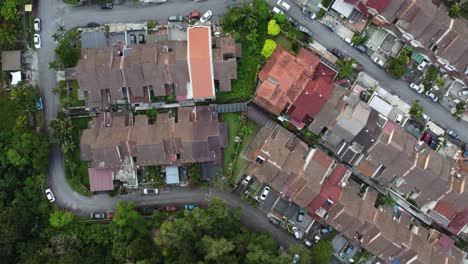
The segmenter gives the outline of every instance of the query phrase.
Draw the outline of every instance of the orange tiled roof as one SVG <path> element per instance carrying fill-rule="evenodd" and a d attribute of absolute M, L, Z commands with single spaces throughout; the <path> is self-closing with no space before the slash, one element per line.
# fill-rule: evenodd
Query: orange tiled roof
<path fill-rule="evenodd" d="M 215 93 L 212 66 L 211 41 L 211 32 L 210 27 L 200 26 L 188 28 L 188 55 L 190 76 L 193 94 L 193 99 L 208 98 L 215 98 Z"/>

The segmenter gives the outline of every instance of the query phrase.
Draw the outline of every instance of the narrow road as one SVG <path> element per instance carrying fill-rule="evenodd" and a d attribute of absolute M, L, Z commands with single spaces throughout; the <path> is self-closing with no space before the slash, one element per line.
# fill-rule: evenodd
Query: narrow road
<path fill-rule="evenodd" d="M 459 136 L 462 141 L 468 142 L 468 124 L 463 121 L 459 121 L 452 116 L 449 112 L 437 103 L 432 102 L 428 97 L 418 94 L 409 88 L 408 83 L 400 79 L 394 79 L 381 68 L 376 65 L 367 55 L 361 53 L 352 47 L 337 35 L 329 30 L 316 20 L 311 20 L 304 16 L 299 6 L 290 0 L 285 1 L 291 4 L 291 8 L 287 13 L 287 15 L 297 20 L 299 24 L 304 25 L 313 32 L 313 39 L 318 42 L 329 50 L 336 48 L 348 55 L 355 58 L 357 62 L 363 66 L 363 71 L 377 80 L 384 89 L 397 96 L 406 102 L 411 105 L 413 101 L 418 100 L 424 108 L 424 112 L 436 123 L 447 129 L 453 129 Z M 276 6 L 276 0 L 266 0 L 272 6 Z"/>

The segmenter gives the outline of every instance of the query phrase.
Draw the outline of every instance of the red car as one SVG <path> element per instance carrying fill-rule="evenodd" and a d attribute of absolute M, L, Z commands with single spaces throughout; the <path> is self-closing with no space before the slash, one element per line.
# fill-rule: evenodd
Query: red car
<path fill-rule="evenodd" d="M 167 206 L 166 205 L 165 210 L 169 212 L 173 212 L 177 210 L 177 206 L 171 205 L 173 206 Z"/>
<path fill-rule="evenodd" d="M 431 143 L 431 138 L 432 138 L 430 134 L 427 132 L 425 133 L 424 133 L 421 139 L 421 141 L 423 141 L 429 144 Z"/>
<path fill-rule="evenodd" d="M 200 20 L 201 15 L 198 11 L 194 11 L 190 13 L 189 16 L 189 20 L 194 19 L 198 20 L 199 18 Z"/>

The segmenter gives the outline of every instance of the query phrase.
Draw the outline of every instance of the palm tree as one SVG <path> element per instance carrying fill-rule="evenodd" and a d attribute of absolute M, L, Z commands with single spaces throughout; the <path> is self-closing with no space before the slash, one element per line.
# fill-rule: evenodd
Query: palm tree
<path fill-rule="evenodd" d="M 65 32 L 66 30 L 65 26 L 64 25 L 60 25 L 58 28 L 58 31 L 61 32 Z"/>
<path fill-rule="evenodd" d="M 61 36 L 61 34 L 60 36 L 57 32 L 53 34 L 52 37 L 54 40 L 54 41 L 58 42 L 60 40 Z"/>

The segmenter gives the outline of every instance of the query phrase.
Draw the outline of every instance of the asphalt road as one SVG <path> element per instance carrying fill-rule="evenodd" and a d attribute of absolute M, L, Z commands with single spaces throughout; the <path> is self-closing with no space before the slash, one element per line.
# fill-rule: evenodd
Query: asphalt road
<path fill-rule="evenodd" d="M 313 32 L 313 39 L 318 42 L 329 50 L 336 48 L 348 55 L 355 58 L 358 63 L 362 65 L 365 72 L 379 82 L 382 87 L 391 93 L 398 96 L 407 103 L 412 104 L 413 101 L 418 100 L 424 108 L 424 112 L 436 123 L 447 129 L 452 129 L 457 133 L 462 141 L 468 142 L 468 125 L 466 122 L 457 120 L 441 106 L 437 103 L 435 103 L 426 97 L 418 94 L 409 88 L 408 83 L 403 80 L 393 78 L 382 69 L 375 64 L 368 56 L 359 52 L 334 33 L 315 20 L 311 20 L 304 16 L 299 6 L 290 0 L 286 0 L 291 4 L 291 8 L 286 14 L 297 20 L 300 24 L 304 25 Z M 276 2 L 275 0 L 266 0 L 273 7 Z"/>

